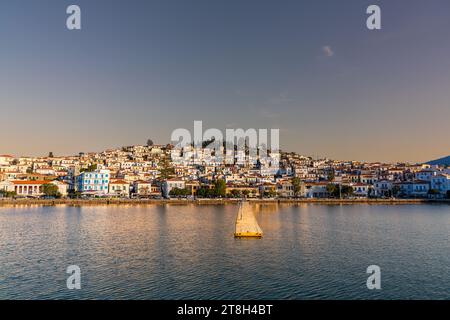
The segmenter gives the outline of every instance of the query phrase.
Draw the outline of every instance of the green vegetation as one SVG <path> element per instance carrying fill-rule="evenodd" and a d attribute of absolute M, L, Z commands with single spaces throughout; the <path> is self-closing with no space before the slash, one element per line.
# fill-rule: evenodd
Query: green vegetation
<path fill-rule="evenodd" d="M 160 171 L 160 178 L 164 180 L 170 179 L 174 174 L 175 176 L 175 169 L 171 166 L 170 161 L 166 158 L 164 158 L 161 163 L 159 171 Z"/>
<path fill-rule="evenodd" d="M 12 198 L 16 196 L 17 196 L 16 192 L 12 191 L 0 190 L 0 195 L 2 195 L 4 197 L 8 198 Z"/>
<path fill-rule="evenodd" d="M 72 199 L 77 199 L 81 198 L 82 193 L 78 191 L 70 190 L 68 194 L 68 197 Z"/>
<path fill-rule="evenodd" d="M 58 188 L 56 185 L 49 183 L 43 185 L 43 191 L 44 195 L 50 197 L 61 198 L 61 193 L 59 193 Z"/>
<path fill-rule="evenodd" d="M 431 189 L 428 191 L 428 195 L 433 198 L 437 198 L 435 197 L 440 194 L 440 191 L 435 189 Z"/>
<path fill-rule="evenodd" d="M 234 198 L 242 198 L 243 195 L 241 191 L 236 189 L 234 189 L 230 191 L 229 197 Z"/>
<path fill-rule="evenodd" d="M 206 187 L 202 187 L 198 189 L 197 193 L 197 197 L 202 198 L 211 198 L 215 196 L 215 194 L 214 190 Z"/>
<path fill-rule="evenodd" d="M 400 194 L 401 190 L 401 188 L 397 185 L 395 185 L 392 189 L 392 194 L 395 198 L 396 197 Z"/>
<path fill-rule="evenodd" d="M 214 183 L 214 187 L 212 188 L 207 187 L 203 186 L 198 189 L 197 192 L 197 197 L 202 198 L 210 198 L 223 197 L 223 198 L 227 196 L 226 191 L 226 184 L 224 180 L 219 179 Z M 228 196 L 235 197 L 241 197 L 244 193 L 237 190 L 232 190 L 231 194 Z"/>
<path fill-rule="evenodd" d="M 263 193 L 263 197 L 266 198 L 273 198 L 277 196 L 277 192 L 273 191 L 266 191 Z"/>
<path fill-rule="evenodd" d="M 334 170 L 330 170 L 332 171 L 329 171 L 327 177 L 328 181 L 333 181 L 335 177 L 335 173 Z"/>
<path fill-rule="evenodd" d="M 301 179 L 297 177 L 294 177 L 292 180 L 293 189 L 294 193 L 295 196 L 299 196 L 298 195 L 301 191 L 301 187 L 302 183 Z"/>
<path fill-rule="evenodd" d="M 225 197 L 226 195 L 226 184 L 224 180 L 219 179 L 219 180 L 216 181 L 214 185 L 214 195 L 217 197 Z"/>
<path fill-rule="evenodd" d="M 86 168 L 83 168 L 79 171 L 82 172 L 91 172 L 97 170 L 97 164 L 95 163 L 91 164 L 88 164 L 90 165 Z"/>
<path fill-rule="evenodd" d="M 336 198 L 342 197 L 343 198 L 349 197 L 353 195 L 353 188 L 350 186 L 342 185 L 340 189 L 339 185 L 334 184 L 330 184 L 328 185 L 327 186 L 327 192 L 329 193 L 331 197 Z"/>
<path fill-rule="evenodd" d="M 182 189 L 178 188 L 172 188 L 169 193 L 170 196 L 177 197 L 184 197 L 192 195 L 190 190 L 186 188 Z"/>

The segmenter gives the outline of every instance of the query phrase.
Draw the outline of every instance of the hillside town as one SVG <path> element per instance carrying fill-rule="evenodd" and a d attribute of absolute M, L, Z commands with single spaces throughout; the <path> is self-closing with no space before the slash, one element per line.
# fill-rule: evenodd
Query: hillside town
<path fill-rule="evenodd" d="M 0 155 L 0 198 L 130 198 L 134 199 L 195 198 L 333 198 L 342 199 L 365 198 L 413 198 L 442 199 L 450 197 L 450 167 L 437 165 L 398 163 L 366 163 L 355 161 L 342 161 L 326 159 L 316 159 L 291 152 L 280 152 L 276 170 L 261 162 L 249 161 L 247 154 L 235 152 L 233 156 L 234 162 L 216 163 L 205 156 L 205 150 L 190 150 L 197 154 L 195 161 L 185 157 L 181 160 L 179 152 L 175 152 L 173 145 L 156 145 L 151 142 L 146 145 L 129 146 L 96 153 L 81 153 L 75 156 L 56 156 L 51 153 L 43 157 L 17 157 L 10 155 Z"/>

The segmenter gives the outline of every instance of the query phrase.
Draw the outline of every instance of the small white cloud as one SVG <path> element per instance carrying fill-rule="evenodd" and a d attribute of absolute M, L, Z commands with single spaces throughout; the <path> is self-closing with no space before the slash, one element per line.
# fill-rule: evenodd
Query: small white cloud
<path fill-rule="evenodd" d="M 327 45 L 328 46 L 324 46 L 323 45 L 322 50 L 325 56 L 330 57 L 332 57 L 334 54 L 334 52 L 331 47 Z"/>

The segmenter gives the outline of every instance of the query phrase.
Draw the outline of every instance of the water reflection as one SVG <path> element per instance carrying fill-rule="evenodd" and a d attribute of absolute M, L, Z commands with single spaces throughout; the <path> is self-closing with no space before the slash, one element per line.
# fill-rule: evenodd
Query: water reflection
<path fill-rule="evenodd" d="M 410 206 L 328 205 L 303 204 L 297 205 L 273 204 L 258 204 L 254 206 L 258 223 L 264 231 L 264 238 L 252 242 L 233 238 L 234 224 L 238 207 L 234 205 L 200 205 L 65 207 L 0 207 L 0 298 L 21 299 L 33 298 L 46 299 L 250 299 L 359 299 L 396 298 L 409 299 L 450 298 L 446 281 L 449 277 L 450 253 L 450 211 L 448 206 L 414 205 Z M 370 263 L 382 266 L 384 289 L 378 292 L 365 289 L 365 270 Z M 77 263 L 82 269 L 82 291 L 65 290 L 66 266 Z"/>

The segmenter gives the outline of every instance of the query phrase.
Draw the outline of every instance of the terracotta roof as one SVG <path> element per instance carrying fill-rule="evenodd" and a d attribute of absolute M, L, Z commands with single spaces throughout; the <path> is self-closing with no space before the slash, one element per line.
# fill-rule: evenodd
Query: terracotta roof
<path fill-rule="evenodd" d="M 123 180 L 114 180 L 116 181 L 111 181 L 110 184 L 127 184 L 129 183 Z"/>
<path fill-rule="evenodd" d="M 15 180 L 10 182 L 14 183 L 12 184 L 21 185 L 41 185 L 51 183 L 51 181 L 37 180 L 34 181 L 30 180 Z"/>

